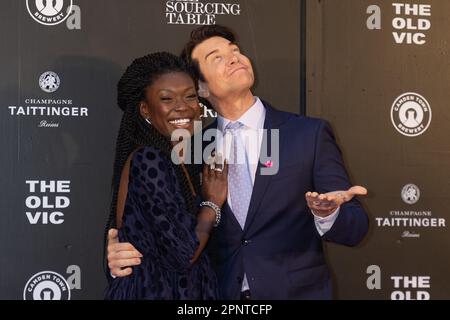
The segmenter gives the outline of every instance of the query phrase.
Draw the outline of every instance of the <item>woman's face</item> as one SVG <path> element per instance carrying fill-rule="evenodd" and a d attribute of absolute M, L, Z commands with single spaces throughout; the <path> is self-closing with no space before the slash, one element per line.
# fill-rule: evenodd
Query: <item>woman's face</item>
<path fill-rule="evenodd" d="M 179 72 L 174 72 L 165 74 L 156 79 L 151 85 L 146 88 L 146 101 L 141 102 L 140 111 L 142 116 L 149 119 L 154 127 L 164 136 L 169 137 L 175 129 L 187 129 L 192 136 L 194 129 L 194 121 L 200 119 L 200 108 L 194 83 L 191 77 L 185 73 Z"/>

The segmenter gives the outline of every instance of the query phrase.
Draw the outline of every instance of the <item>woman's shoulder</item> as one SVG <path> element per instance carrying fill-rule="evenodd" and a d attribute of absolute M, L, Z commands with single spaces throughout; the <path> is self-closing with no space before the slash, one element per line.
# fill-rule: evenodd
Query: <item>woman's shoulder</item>
<path fill-rule="evenodd" d="M 159 171 L 166 171 L 168 167 L 166 162 L 170 161 L 160 149 L 156 147 L 152 146 L 143 146 L 136 149 L 131 156 L 131 167 L 133 168 L 137 167 L 145 170 L 150 167 L 156 168 Z"/>
<path fill-rule="evenodd" d="M 145 161 L 153 161 L 166 160 L 166 158 L 163 153 L 159 148 L 152 146 L 143 146 L 134 150 L 132 157 L 133 160 L 136 160 L 140 162 Z"/>

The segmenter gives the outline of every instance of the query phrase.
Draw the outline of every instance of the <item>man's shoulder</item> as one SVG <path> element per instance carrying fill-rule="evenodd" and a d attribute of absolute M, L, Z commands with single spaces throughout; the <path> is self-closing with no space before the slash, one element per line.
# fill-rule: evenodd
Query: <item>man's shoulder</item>
<path fill-rule="evenodd" d="M 296 127 L 300 126 L 306 129 L 309 128 L 317 128 L 326 124 L 328 122 L 325 120 L 320 118 L 301 115 L 292 112 L 284 111 L 265 102 L 264 102 L 267 112 L 266 116 L 274 116 L 281 119 L 289 127 Z"/>

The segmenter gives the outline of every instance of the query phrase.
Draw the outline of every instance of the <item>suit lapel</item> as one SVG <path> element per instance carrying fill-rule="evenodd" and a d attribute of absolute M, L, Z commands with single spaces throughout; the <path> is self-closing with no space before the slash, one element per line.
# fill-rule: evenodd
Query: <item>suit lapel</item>
<path fill-rule="evenodd" d="M 272 175 L 261 175 L 261 168 L 264 168 L 264 164 L 262 164 L 260 159 L 255 175 L 255 181 L 250 202 L 249 208 L 246 220 L 244 227 L 244 232 L 247 231 L 254 219 L 257 214 L 258 209 L 272 177 Z M 267 149 L 270 153 L 272 142 L 270 138 L 270 129 L 279 129 L 283 121 L 283 114 L 280 112 L 274 109 L 267 103 L 263 102 L 266 109 L 266 115 L 264 123 L 264 129 L 267 130 L 267 135 L 264 135 L 263 141 L 263 145 L 267 142 Z M 281 147 L 281 140 L 280 142 L 280 149 Z"/>

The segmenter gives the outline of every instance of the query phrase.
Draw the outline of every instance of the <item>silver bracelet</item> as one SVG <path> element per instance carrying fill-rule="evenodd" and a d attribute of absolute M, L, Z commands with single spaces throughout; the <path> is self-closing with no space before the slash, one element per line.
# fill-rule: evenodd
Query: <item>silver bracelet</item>
<path fill-rule="evenodd" d="M 203 201 L 202 203 L 201 201 L 200 207 L 204 207 L 205 206 L 210 208 L 214 210 L 215 214 L 215 222 L 214 227 L 217 227 L 219 224 L 221 220 L 221 210 L 219 206 L 218 206 L 214 203 L 210 201 Z"/>

